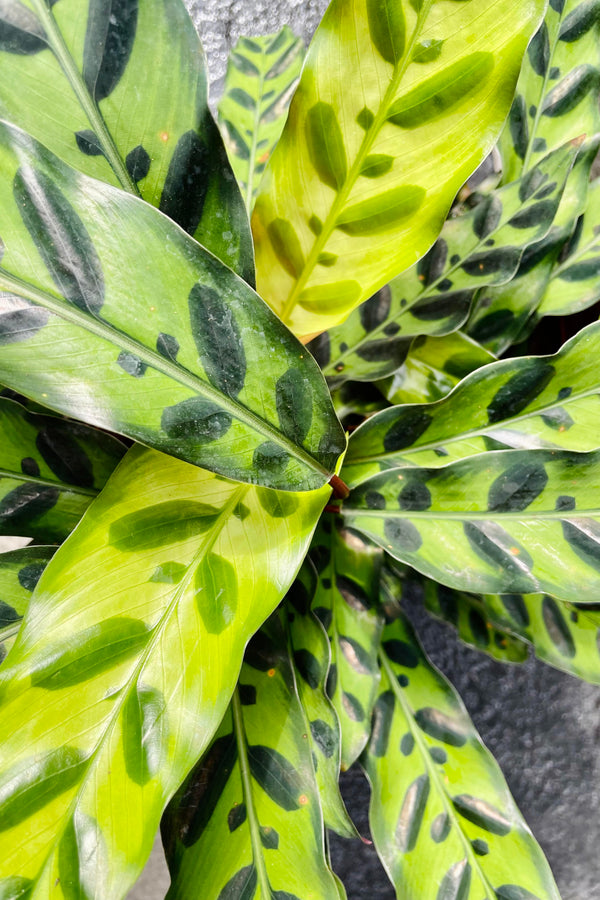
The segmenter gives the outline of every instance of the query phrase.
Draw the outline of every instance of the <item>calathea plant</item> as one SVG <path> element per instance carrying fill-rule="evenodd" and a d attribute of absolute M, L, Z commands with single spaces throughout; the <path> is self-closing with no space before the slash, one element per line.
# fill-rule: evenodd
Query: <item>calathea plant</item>
<path fill-rule="evenodd" d="M 524 660 L 530 645 L 546 661 L 592 682 L 600 681 L 597 604 L 600 566 L 600 463 L 597 418 L 599 327 L 590 324 L 552 356 L 527 355 L 541 318 L 581 311 L 599 298 L 596 186 L 588 181 L 598 142 L 598 3 L 587 0 L 404 0 L 332 0 L 302 65 L 303 48 L 290 32 L 241 40 L 232 52 L 219 115 L 223 138 L 208 109 L 202 47 L 180 0 L 8 0 L 0 5 L 0 379 L 6 387 L 0 406 L 0 534 L 33 539 L 28 546 L 0 555 L 0 632 L 7 655 L 0 669 L 0 899 L 117 900 L 135 883 L 160 826 L 172 877 L 169 898 L 296 900 L 346 896 L 327 859 L 326 828 L 351 838 L 356 833 L 338 793 L 338 772 L 359 760 L 370 778 L 372 839 L 400 898 L 426 900 L 559 900 L 550 870 L 453 688 L 429 663 L 401 606 L 405 591 L 422 591 L 429 610 L 454 624 L 463 639 L 507 662 Z M 462 186 L 496 145 L 503 169 L 474 190 Z M 496 360 L 516 342 L 522 354 Z"/>

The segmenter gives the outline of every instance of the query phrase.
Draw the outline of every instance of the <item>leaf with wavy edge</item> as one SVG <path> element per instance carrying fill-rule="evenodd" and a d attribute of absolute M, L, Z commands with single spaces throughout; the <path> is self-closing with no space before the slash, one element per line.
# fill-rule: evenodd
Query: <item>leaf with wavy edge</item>
<path fill-rule="evenodd" d="M 600 388 L 597 360 L 600 349 L 600 324 L 592 324 L 568 341 L 557 354 L 545 357 L 520 357 L 495 362 L 469 375 L 446 398 L 431 404 L 417 404 L 393 407 L 375 414 L 351 435 L 342 476 L 352 485 L 381 470 L 411 463 L 418 465 L 437 466 L 492 449 L 551 448 L 580 451 L 594 450 L 599 444 L 597 421 L 598 392 Z"/>
<path fill-rule="evenodd" d="M 256 248 L 257 282 L 260 292 L 297 334 L 310 335 L 342 322 L 355 307 L 424 254 L 436 237 L 456 192 L 489 151 L 511 101 L 521 56 L 545 8 L 541 0 L 500 5 L 492 0 L 476 0 L 448 5 L 425 0 L 417 5 L 397 0 L 333 0 L 315 34 L 280 142 L 266 168 L 252 222 Z M 289 233 L 285 247 L 273 238 L 273 229 Z"/>
<path fill-rule="evenodd" d="M 331 643 L 331 663 L 327 679 L 326 690 L 338 715 L 341 729 L 341 767 L 344 772 L 356 761 L 368 738 L 372 707 L 377 689 L 378 675 L 376 655 L 378 640 L 382 624 L 377 607 L 379 577 L 382 555 L 379 549 L 352 532 L 338 527 L 340 523 L 326 515 L 322 520 L 311 544 L 310 556 L 318 571 L 318 584 L 312 603 L 312 610 L 325 627 Z"/>
<path fill-rule="evenodd" d="M 375 846 L 399 897 L 409 896 L 415 900 L 480 900 L 484 898 L 522 898 L 526 900 L 560 900 L 549 866 L 515 804 L 497 763 L 482 743 L 457 693 L 427 658 L 408 620 L 402 614 L 383 631 L 381 656 L 382 677 L 375 709 L 371 738 L 362 759 L 372 786 L 370 824 Z"/>
<path fill-rule="evenodd" d="M 35 591 L 19 636 L 0 672 L 0 717 L 5 735 L 0 779 L 1 879 L 29 878 L 32 896 L 72 897 L 74 890 L 115 900 L 126 893 L 149 855 L 162 810 L 211 738 L 230 700 L 247 640 L 279 602 L 296 573 L 329 490 L 295 494 L 236 484 L 156 452 L 136 447 L 129 452 L 99 498 L 47 568 Z M 73 846 L 85 847 L 88 840 L 95 849 L 92 856 L 74 854 Z"/>
<path fill-rule="evenodd" d="M 242 198 L 231 172 L 223 142 L 208 107 L 205 60 L 200 41 L 184 4 L 178 0 L 163 3 L 158 0 L 63 0 L 59 3 L 33 0 L 27 8 L 18 0 L 5 0 L 0 17 L 3 38 L 0 42 L 0 114 L 36 137 L 71 166 L 91 176 L 134 193 L 160 209 L 252 284 L 254 276 L 252 240 Z"/>
<path fill-rule="evenodd" d="M 0 553 L 0 663 L 12 645 L 21 625 L 21 621 L 26 611 L 32 593 L 47 564 L 57 550 L 56 546 L 27 546 L 14 550 Z"/>
<path fill-rule="evenodd" d="M 286 625 L 275 614 L 250 641 L 232 701 L 214 740 L 166 810 L 161 829 L 171 876 L 168 900 L 215 900 L 227 898 L 289 898 L 310 895 L 328 900 L 338 900 L 338 890 L 326 858 L 321 805 L 310 745 L 306 739 L 307 721 L 297 691 L 292 658 L 287 648 Z"/>
<path fill-rule="evenodd" d="M 439 238 L 423 259 L 368 300 L 344 322 L 312 341 L 309 347 L 319 362 L 331 386 L 338 386 L 347 379 L 372 380 L 389 375 L 403 363 L 414 336 L 447 334 L 462 325 L 468 316 L 473 299 L 485 288 L 506 283 L 515 275 L 528 246 L 544 238 L 554 220 L 571 166 L 581 143 L 573 140 L 542 160 L 530 175 L 485 195 L 473 195 L 474 209 L 445 221 Z"/>
<path fill-rule="evenodd" d="M 307 352 L 245 282 L 157 210 L 124 192 L 72 171 L 29 136 L 7 125 L 0 126 L 0 233 L 6 246 L 0 269 L 0 285 L 12 293 L 0 297 L 0 378 L 7 384 L 48 405 L 230 477 L 285 489 L 313 489 L 328 480 L 346 443 L 321 374 Z"/>
<path fill-rule="evenodd" d="M 287 25 L 278 32 L 262 36 L 240 37 L 229 55 L 223 95 L 219 103 L 218 115 L 230 161 L 243 193 L 248 213 L 250 213 L 265 166 L 280 136 L 286 120 L 290 101 L 301 71 L 304 53 L 304 44 Z"/>

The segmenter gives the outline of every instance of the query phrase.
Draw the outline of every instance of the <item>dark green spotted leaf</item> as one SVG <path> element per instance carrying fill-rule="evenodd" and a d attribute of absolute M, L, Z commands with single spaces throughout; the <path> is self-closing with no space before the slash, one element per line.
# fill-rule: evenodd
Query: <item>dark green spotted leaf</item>
<path fill-rule="evenodd" d="M 518 2 L 500 7 L 492 0 L 455 4 L 452 15 L 438 16 L 434 3 L 417 6 L 396 0 L 360 0 L 347 9 L 344 0 L 335 0 L 329 6 L 311 45 L 281 138 L 268 162 L 252 220 L 256 250 L 257 282 L 260 293 L 297 335 L 310 336 L 342 323 L 353 309 L 422 256 L 435 241 L 454 196 L 491 148 L 510 105 L 522 54 L 543 13 L 543 2 Z M 294 254 L 302 266 L 291 266 L 278 245 L 278 231 L 271 228 L 273 222 L 286 221 L 302 254 Z M 474 49 L 469 38 L 474 31 L 486 35 L 485 49 Z M 436 167 L 422 167 L 423 154 L 436 159 Z M 369 60 L 357 72 L 357 60 Z"/>
<path fill-rule="evenodd" d="M 20 548 L 0 553 L 0 662 L 3 660 L 19 629 L 33 591 L 46 566 L 56 551 L 56 546 L 25 546 Z"/>
<path fill-rule="evenodd" d="M 399 897 L 405 892 L 424 900 L 470 900 L 503 896 L 501 887 L 510 881 L 521 894 L 513 895 L 548 900 L 560 900 L 549 866 L 517 809 L 498 766 L 482 743 L 457 693 L 428 660 L 407 619 L 401 614 L 383 629 L 381 659 L 382 673 L 371 738 L 361 759 L 371 782 L 370 826 L 376 848 Z M 411 650 L 401 658 L 388 651 L 398 644 Z M 386 580 L 384 596 L 396 589 Z M 432 726 L 444 722 L 444 728 Z"/>
<path fill-rule="evenodd" d="M 60 5 L 39 3 L 31 10 L 18 0 L 6 0 L 0 12 L 0 107 L 3 117 L 31 134 L 71 166 L 91 176 L 140 196 L 159 208 L 248 281 L 253 284 L 253 252 L 246 212 L 240 192 L 230 169 L 222 139 L 208 109 L 205 61 L 198 37 L 183 3 L 133 0 L 93 0 L 83 5 L 76 0 L 61 0 Z"/>
<path fill-rule="evenodd" d="M 219 118 L 232 167 L 241 186 L 249 213 L 267 162 L 279 138 L 284 125 L 290 100 L 301 70 L 304 52 L 302 41 L 286 26 L 278 33 L 255 37 L 251 40 L 240 38 L 229 55 L 223 98 L 219 102 Z"/>
<path fill-rule="evenodd" d="M 181 787 L 165 813 L 161 827 L 172 880 L 168 900 L 192 900 L 197 897 L 197 877 L 201 871 L 203 897 L 209 900 L 269 897 L 302 897 L 309 891 L 326 900 L 338 900 L 337 888 L 326 858 L 319 794 L 312 754 L 307 738 L 307 718 L 296 687 L 292 657 L 286 647 L 286 616 L 274 614 L 249 645 L 247 660 L 266 642 L 277 648 L 270 668 L 262 670 L 247 662 L 241 669 L 239 686 L 211 747 Z M 236 746 L 236 753 L 222 751 Z"/>
<path fill-rule="evenodd" d="M 147 859 L 164 807 L 213 736 L 228 706 L 248 639 L 280 601 L 299 568 L 329 490 L 282 496 L 282 501 L 296 501 L 285 516 L 269 514 L 256 487 L 237 484 L 157 452 L 134 446 L 76 529 L 54 556 L 37 582 L 32 562 L 18 570 L 23 583 L 34 592 L 16 640 L 0 670 L 0 719 L 4 736 L 0 778 L 0 824 L 3 828 L 0 878 L 30 878 L 33 891 L 66 877 L 65 900 L 87 896 L 116 900 L 126 894 Z M 294 757 L 295 782 L 289 772 L 286 785 L 297 815 L 304 813 L 303 795 L 313 798 L 312 781 Z M 322 841 L 322 821 L 312 798 L 305 819 L 315 816 L 314 841 Z M 197 517 L 196 529 L 179 527 L 189 508 L 212 513 Z M 303 725 L 292 733 L 312 767 Z M 212 765 L 236 760 L 229 747 L 221 745 Z M 266 746 L 263 713 L 251 746 Z M 244 681 L 271 684 L 270 666 Z M 265 756 L 258 754 L 265 783 L 274 775 Z M 191 835 L 202 830 L 201 821 L 190 825 Z M 61 721 L 60 744 L 56 740 L 57 716 Z M 282 847 L 284 829 L 276 826 Z M 21 740 L 26 728 L 32 743 Z"/>
<path fill-rule="evenodd" d="M 545 592 L 570 602 L 594 603 L 597 599 L 597 574 L 600 569 L 600 452 L 576 453 L 567 451 L 537 449 L 484 453 L 438 469 L 413 466 L 390 469 L 361 483 L 343 504 L 346 523 L 386 549 L 394 557 L 450 587 L 474 593 L 522 593 Z M 376 506 L 371 502 L 374 494 L 379 498 Z"/>
<path fill-rule="evenodd" d="M 320 373 L 308 354 L 247 285 L 226 266 L 150 206 L 120 191 L 72 171 L 25 134 L 4 124 L 0 132 L 0 199 L 0 235 L 7 245 L 0 270 L 0 285 L 24 301 L 5 295 L 0 298 L 0 322 L 7 316 L 8 342 L 3 345 L 0 376 L 7 385 L 51 406 L 230 477 L 290 490 L 316 488 L 330 478 L 345 442 Z M 287 408 L 285 421 L 280 418 L 282 395 Z M 288 427 L 291 419 L 300 422 L 299 429 Z M 13 192 L 11 183 L 16 176 L 19 192 Z M 31 310 L 44 316 L 32 322 Z M 127 241 L 121 236 L 126 223 Z"/>

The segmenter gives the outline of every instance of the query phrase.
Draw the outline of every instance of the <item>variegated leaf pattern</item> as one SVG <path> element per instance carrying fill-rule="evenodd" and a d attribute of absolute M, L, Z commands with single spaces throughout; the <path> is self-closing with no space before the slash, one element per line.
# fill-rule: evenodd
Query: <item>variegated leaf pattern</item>
<path fill-rule="evenodd" d="M 2 117 L 25 129 L 66 162 L 82 172 L 143 197 L 164 212 L 243 277 L 253 283 L 253 250 L 246 213 L 219 132 L 207 105 L 207 80 L 203 50 L 182 0 L 59 0 L 31 0 L 27 5 L 19 0 L 5 0 L 0 11 L 0 110 Z"/>
<path fill-rule="evenodd" d="M 424 578 L 424 596 L 426 609 L 436 617 L 450 624 L 464 643 L 502 662 L 519 663 L 525 661 L 529 655 L 527 643 L 512 632 L 509 626 L 498 623 L 490 614 L 486 606 L 478 596 L 452 589 L 433 580 Z"/>
<path fill-rule="evenodd" d="M 354 308 L 423 255 L 435 240 L 456 192 L 489 151 L 510 104 L 522 54 L 545 9 L 541 0 L 503 4 L 488 0 L 446 4 L 398 0 L 332 0 L 312 42 L 282 137 L 267 166 L 253 216 L 258 290 L 298 335 L 312 335 L 342 322 Z"/>
<path fill-rule="evenodd" d="M 326 683 L 329 670 L 331 653 L 329 641 L 323 625 L 310 609 L 316 591 L 318 575 L 314 566 L 307 557 L 286 598 L 284 618 L 291 646 L 293 667 L 299 696 L 309 728 L 307 732 L 311 748 L 325 827 L 345 837 L 352 838 L 357 836 L 356 830 L 345 808 L 339 789 L 339 781 L 341 757 L 341 738 L 339 720 L 331 702 L 326 694 Z"/>
<path fill-rule="evenodd" d="M 377 608 L 379 576 L 382 558 L 381 550 L 354 533 L 340 528 L 331 515 L 325 515 L 312 541 L 310 555 L 318 571 L 319 578 L 312 609 L 324 626 L 331 641 L 331 663 L 327 680 L 327 691 L 339 718 L 341 729 L 341 769 L 346 770 L 356 761 L 368 738 L 371 712 L 378 685 L 377 647 L 382 621 Z"/>
<path fill-rule="evenodd" d="M 24 536 L 47 542 L 60 542 L 69 535 L 89 505 L 102 488 L 125 452 L 125 447 L 113 437 L 76 422 L 68 421 L 55 416 L 31 413 L 13 400 L 0 398 L 0 535 Z"/>
<path fill-rule="evenodd" d="M 598 92 L 600 85 L 600 56 L 599 33 L 600 19 L 596 0 L 550 0 L 544 20 L 528 47 L 509 116 L 499 142 L 503 163 L 503 181 L 511 181 L 534 166 L 545 154 L 559 146 L 566 140 L 585 133 L 589 138 L 600 130 L 600 114 L 598 110 Z"/>
<path fill-rule="evenodd" d="M 239 900 L 267 900 L 296 900 L 311 895 L 323 900 L 339 900 L 338 889 L 326 859 L 321 808 L 304 713 L 297 693 L 291 657 L 288 653 L 285 630 L 280 620 L 274 615 L 249 643 L 235 695 L 215 738 L 170 805 L 163 820 L 162 831 L 172 881 L 167 900 Z"/>
<path fill-rule="evenodd" d="M 49 544 L 39 546 L 27 546 L 14 550 L 0 553 L 0 663 L 4 658 L 18 632 L 32 593 L 47 564 L 56 551 L 57 547 Z"/>
<path fill-rule="evenodd" d="M 55 409 L 76 416 L 230 477 L 285 489 L 314 489 L 330 478 L 345 442 L 321 374 L 308 353 L 246 283 L 157 210 L 124 192 L 73 171 L 21 131 L 0 125 L 0 234 L 6 245 L 0 269 L 0 286 L 12 293 L 0 296 L 1 381 Z"/>
<path fill-rule="evenodd" d="M 546 594 L 504 594 L 500 595 L 484 595 L 478 599 L 485 609 L 490 621 L 502 628 L 508 628 L 511 632 L 532 645 L 537 657 L 552 666 L 591 683 L 600 684 L 600 618 L 597 612 L 582 608 L 578 609 L 573 605 Z"/>
<path fill-rule="evenodd" d="M 487 364 L 495 361 L 495 357 L 488 351 L 461 331 L 457 331 L 442 337 L 428 337 L 424 335 L 413 340 L 406 361 L 395 374 L 378 385 L 390 402 L 394 404 L 409 403 L 430 403 L 443 398 L 468 375 Z"/>
<path fill-rule="evenodd" d="M 343 504 L 345 523 L 377 543 L 391 555 L 437 581 L 460 590 L 477 593 L 513 593 L 544 592 L 571 602 L 597 603 L 600 579 L 600 451 L 585 453 L 538 449 L 526 451 L 505 451 L 485 453 L 438 468 L 407 467 L 392 469 L 364 481 Z"/>
<path fill-rule="evenodd" d="M 61 547 L 41 577 L 15 645 L 0 670 L 0 721 L 4 738 L 0 776 L 0 892 L 19 889 L 32 900 L 94 896 L 112 900 L 123 897 L 146 861 L 165 805 L 209 743 L 224 714 L 236 682 L 246 642 L 283 597 L 302 560 L 329 489 L 297 495 L 237 484 L 148 449 L 134 446 L 71 537 Z"/>
<path fill-rule="evenodd" d="M 600 238 L 599 234 L 600 188 L 600 179 L 596 179 L 589 187 L 586 210 L 579 219 L 570 240 L 562 247 L 558 261 L 551 274 L 543 296 L 536 310 L 535 316 L 538 320 L 546 316 L 570 315 L 585 309 L 597 302 L 600 298 Z"/>
<path fill-rule="evenodd" d="M 495 449 L 553 448 L 580 451 L 596 449 L 600 443 L 597 422 L 599 379 L 597 361 L 600 351 L 600 325 L 592 324 L 578 333 L 553 356 L 512 358 L 493 363 L 478 370 L 463 380 L 451 394 L 436 403 L 398 406 L 377 413 L 356 430 L 351 437 L 342 475 L 348 483 L 355 484 L 377 471 L 411 463 L 429 466 L 444 465 L 451 461 Z"/>
<path fill-rule="evenodd" d="M 418 900 L 561 900 L 544 855 L 520 814 L 498 766 L 480 738 L 454 688 L 428 660 L 408 620 L 402 615 L 383 629 L 381 658 L 382 678 L 374 712 L 372 735 L 362 759 L 372 785 L 370 824 L 375 845 L 399 898 Z"/>
<path fill-rule="evenodd" d="M 312 341 L 309 347 L 319 362 L 331 386 L 335 387 L 347 379 L 372 380 L 389 375 L 402 365 L 414 336 L 445 334 L 454 331 L 466 320 L 474 297 L 481 288 L 508 282 L 517 273 L 525 248 L 544 237 L 554 220 L 570 167 L 578 151 L 576 142 L 563 146 L 542 160 L 531 175 L 484 196 L 473 196 L 474 208 L 460 216 L 447 220 L 438 239 L 423 259 L 368 300 L 345 321 Z"/>
<path fill-rule="evenodd" d="M 295 36 L 287 25 L 276 34 L 240 38 L 229 55 L 223 96 L 219 104 L 219 119 L 230 161 L 243 193 L 248 213 L 252 210 L 254 199 L 268 159 L 278 141 L 285 123 L 291 98 L 301 71 L 304 54 L 304 46 L 301 39 Z"/>

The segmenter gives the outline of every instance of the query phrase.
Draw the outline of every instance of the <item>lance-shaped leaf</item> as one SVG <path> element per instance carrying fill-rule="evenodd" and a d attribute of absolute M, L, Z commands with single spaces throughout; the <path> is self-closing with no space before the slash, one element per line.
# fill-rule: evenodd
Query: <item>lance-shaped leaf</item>
<path fill-rule="evenodd" d="M 0 234 L 6 246 L 0 269 L 0 285 L 12 293 L 0 297 L 1 380 L 51 407 L 110 429 L 230 477 L 286 489 L 313 489 L 329 479 L 345 441 L 320 372 L 309 355 L 247 284 L 157 210 L 124 192 L 70 170 L 27 135 L 9 126 L 0 126 Z"/>
<path fill-rule="evenodd" d="M 493 363 L 471 374 L 447 397 L 435 403 L 392 407 L 373 416 L 352 434 L 342 476 L 353 485 L 379 470 L 411 463 L 430 466 L 440 465 L 492 449 L 556 448 L 580 451 L 595 449 L 600 443 L 597 424 L 598 395 L 600 384 L 597 361 L 600 350 L 600 325 L 592 324 L 577 334 L 554 356 L 513 358 Z"/>
<path fill-rule="evenodd" d="M 430 613 L 451 625 L 464 643 L 477 649 L 502 662 L 519 663 L 525 661 L 529 655 L 527 644 L 519 637 L 512 633 L 508 625 L 499 623 L 488 611 L 487 607 L 479 597 L 449 588 L 430 579 L 424 578 L 424 588 L 425 606 Z"/>
<path fill-rule="evenodd" d="M 19 629 L 33 591 L 46 566 L 56 551 L 56 546 L 27 546 L 16 550 L 0 553 L 0 662 L 3 660 Z"/>
<path fill-rule="evenodd" d="M 323 821 L 310 746 L 306 738 L 306 721 L 296 688 L 292 664 L 282 624 L 275 615 L 250 642 L 232 703 L 210 748 L 183 785 L 163 818 L 162 833 L 172 880 L 168 900 L 207 900 L 285 898 L 313 896 L 329 900 L 338 900 L 338 891 L 325 855 Z"/>
<path fill-rule="evenodd" d="M 312 341 L 309 347 L 321 365 L 331 385 L 338 385 L 347 379 L 371 380 L 389 375 L 404 361 L 413 336 L 447 334 L 460 326 L 467 318 L 471 304 L 478 291 L 486 286 L 505 284 L 518 270 L 524 249 L 543 238 L 554 220 L 570 168 L 577 152 L 578 142 L 570 142 L 541 161 L 530 177 L 518 180 L 487 195 L 472 198 L 478 203 L 469 212 L 445 222 L 440 237 L 420 263 L 399 276 L 367 301 L 344 322 Z"/>
<path fill-rule="evenodd" d="M 571 315 L 587 308 L 597 302 L 600 297 L 600 237 L 599 233 L 600 189 L 600 179 L 596 179 L 589 187 L 586 210 L 579 220 L 572 236 L 562 249 L 558 262 L 552 271 L 543 296 L 540 301 L 535 314 L 537 320 L 547 316 Z"/>
<path fill-rule="evenodd" d="M 382 554 L 377 548 L 354 533 L 338 528 L 327 515 L 322 521 L 312 543 L 310 554 L 320 576 L 313 602 L 313 610 L 325 627 L 331 642 L 331 663 L 327 681 L 327 691 L 339 718 L 341 729 L 341 770 L 346 770 L 356 761 L 368 738 L 371 712 L 378 684 L 377 647 L 382 622 L 377 608 L 379 576 Z"/>
<path fill-rule="evenodd" d="M 303 41 L 294 35 L 287 25 L 279 33 L 249 38 L 241 37 L 229 55 L 223 96 L 219 104 L 219 118 L 232 167 L 242 189 L 248 212 L 252 209 L 254 198 L 267 162 L 281 134 L 287 115 L 290 100 L 300 74 L 304 53 Z"/>
<path fill-rule="evenodd" d="M 317 587 L 317 571 L 307 558 L 287 595 L 284 619 L 291 644 L 294 671 L 298 693 L 308 725 L 307 733 L 315 763 L 315 774 L 325 826 L 343 836 L 350 838 L 358 836 L 356 830 L 345 808 L 339 789 L 339 781 L 341 757 L 341 738 L 339 720 L 331 702 L 326 695 L 326 683 L 329 670 L 331 653 L 329 640 L 322 624 L 310 609 Z"/>
<path fill-rule="evenodd" d="M 183 3 L 177 0 L 166 3 L 156 0 L 62 0 L 57 4 L 36 0 L 26 7 L 20 0 L 6 0 L 0 13 L 0 111 L 3 117 L 25 129 L 70 165 L 87 174 L 137 194 L 159 208 L 251 283 L 253 279 L 253 253 L 248 223 L 240 192 L 232 176 L 221 137 L 208 109 L 205 62 L 200 42 Z"/>
<path fill-rule="evenodd" d="M 484 595 L 475 601 L 481 603 L 491 621 L 501 628 L 508 628 L 511 632 L 532 645 L 537 657 L 555 667 L 591 683 L 600 684 L 600 625 L 598 614 L 584 609 L 576 609 L 573 605 L 544 594 L 506 594 L 502 595 Z"/>
<path fill-rule="evenodd" d="M 333 0 L 312 42 L 282 137 L 266 169 L 253 218 L 259 291 L 297 334 L 314 334 L 343 321 L 354 308 L 424 254 L 437 236 L 456 192 L 487 154 L 509 107 L 523 51 L 543 12 L 543 2 L 517 2 L 499 7 L 493 0 L 475 0 L 446 7 L 432 2 L 406 3 L 401 0 Z"/>
<path fill-rule="evenodd" d="M 512 593 L 545 592 L 571 602 L 595 603 L 598 598 L 600 563 L 600 452 L 578 453 L 563 451 L 530 450 L 485 453 L 438 469 L 413 467 L 391 469 L 367 480 L 352 492 L 343 510 L 347 524 L 382 546 L 389 554 L 434 579 L 455 588 L 476 593 Z"/>
<path fill-rule="evenodd" d="M 226 709 L 238 675 L 246 642 L 282 597 L 299 567 L 329 489 L 295 495 L 236 484 L 151 450 L 134 447 L 71 537 L 60 549 L 41 577 L 16 642 L 0 671 L 0 719 L 4 736 L 0 778 L 1 888 L 18 883 L 40 897 L 100 896 L 109 900 L 122 897 L 138 875 L 149 853 L 164 807 L 209 742 Z"/>
<path fill-rule="evenodd" d="M 24 536 L 44 541 L 59 542 L 67 537 L 103 486 L 125 452 L 125 447 L 113 437 L 78 423 L 64 420 L 56 416 L 31 413 L 15 401 L 0 398 L 0 535 Z"/>
<path fill-rule="evenodd" d="M 517 809 L 499 767 L 481 741 L 457 693 L 427 659 L 408 621 L 403 616 L 386 626 L 382 638 L 382 677 L 373 720 L 373 732 L 362 760 L 372 785 L 370 824 L 375 846 L 400 899 L 424 900 L 561 900 L 544 855 Z"/>
<path fill-rule="evenodd" d="M 495 357 L 487 350 L 459 330 L 443 337 L 418 337 L 413 340 L 406 361 L 395 374 L 378 385 L 392 404 L 433 402 L 443 398 L 468 375 L 487 364 L 495 361 Z"/>
<path fill-rule="evenodd" d="M 599 34 L 600 18 L 596 0 L 553 0 L 548 5 L 545 19 L 529 45 L 523 64 L 511 110 L 499 143 L 503 161 L 504 181 L 511 181 L 536 164 L 542 156 L 571 137 L 586 133 L 590 137 L 600 130 L 600 114 L 598 110 L 598 91 L 600 87 L 600 53 Z"/>

